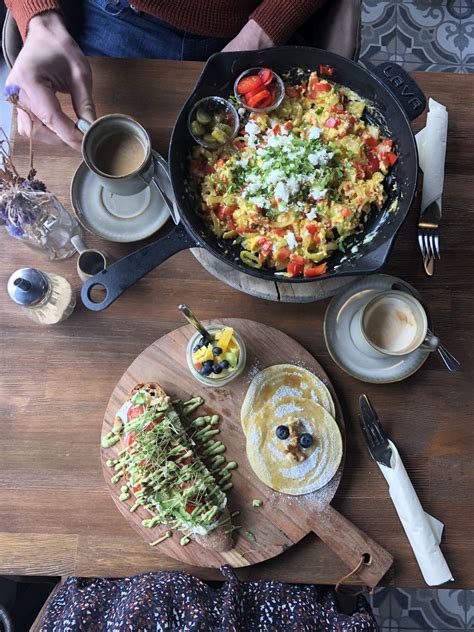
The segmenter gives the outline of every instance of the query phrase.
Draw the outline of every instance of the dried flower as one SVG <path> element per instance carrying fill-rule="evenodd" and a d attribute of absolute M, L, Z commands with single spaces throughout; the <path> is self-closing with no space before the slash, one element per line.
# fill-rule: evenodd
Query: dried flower
<path fill-rule="evenodd" d="M 19 98 L 20 86 L 19 86 L 15 84 L 9 84 L 11 85 L 6 85 L 4 89 L 4 95 L 5 99 L 9 100 L 12 102 L 17 102 Z"/>

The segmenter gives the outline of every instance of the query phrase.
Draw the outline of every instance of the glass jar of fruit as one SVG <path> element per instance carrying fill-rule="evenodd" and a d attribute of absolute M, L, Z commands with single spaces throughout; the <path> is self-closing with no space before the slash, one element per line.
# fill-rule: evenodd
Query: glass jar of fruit
<path fill-rule="evenodd" d="M 223 386 L 239 375 L 245 367 L 246 359 L 246 351 L 245 344 L 241 336 L 231 327 L 220 325 L 211 325 L 206 328 L 213 340 L 206 339 L 198 332 L 191 338 L 188 344 L 186 354 L 188 365 L 195 379 L 208 386 Z"/>

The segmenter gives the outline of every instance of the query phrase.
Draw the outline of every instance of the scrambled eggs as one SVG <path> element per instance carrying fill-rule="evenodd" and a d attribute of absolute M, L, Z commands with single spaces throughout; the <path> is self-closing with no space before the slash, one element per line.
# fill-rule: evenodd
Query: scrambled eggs
<path fill-rule="evenodd" d="M 344 239 L 361 228 L 372 206 L 381 208 L 386 198 L 383 185 L 384 177 L 397 159 L 391 140 L 382 138 L 378 127 L 368 124 L 362 118 L 366 103 L 357 94 L 312 72 L 307 80 L 295 86 L 286 85 L 286 94 L 281 106 L 269 113 L 251 113 L 243 120 L 239 134 L 231 144 L 212 150 L 197 146 L 192 149 L 191 172 L 200 189 L 201 211 L 215 235 L 241 245 L 240 257 L 245 264 L 255 268 L 268 267 L 290 277 L 323 275 L 326 270 L 326 261 L 334 250 L 343 248 Z M 321 67 L 321 74 L 332 75 L 332 68 Z"/>

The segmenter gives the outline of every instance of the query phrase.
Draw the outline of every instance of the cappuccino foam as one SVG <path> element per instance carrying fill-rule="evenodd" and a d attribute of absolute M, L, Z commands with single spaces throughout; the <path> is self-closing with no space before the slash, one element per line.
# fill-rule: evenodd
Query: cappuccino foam
<path fill-rule="evenodd" d="M 370 307 L 364 317 L 364 329 L 367 337 L 377 348 L 394 353 L 399 353 L 412 348 L 418 337 L 418 323 L 412 307 L 407 303 L 395 297 L 382 298 Z"/>

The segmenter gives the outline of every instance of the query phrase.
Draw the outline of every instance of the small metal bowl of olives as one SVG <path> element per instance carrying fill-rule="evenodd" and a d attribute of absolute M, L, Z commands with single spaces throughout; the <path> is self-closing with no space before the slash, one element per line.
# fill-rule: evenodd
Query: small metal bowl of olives
<path fill-rule="evenodd" d="M 214 149 L 226 144 L 234 139 L 238 132 L 240 124 L 239 116 L 235 107 L 230 102 L 223 98 L 215 96 L 210 96 L 200 100 L 194 105 L 189 114 L 188 119 L 188 128 L 190 133 L 196 142 L 208 149 Z"/>

